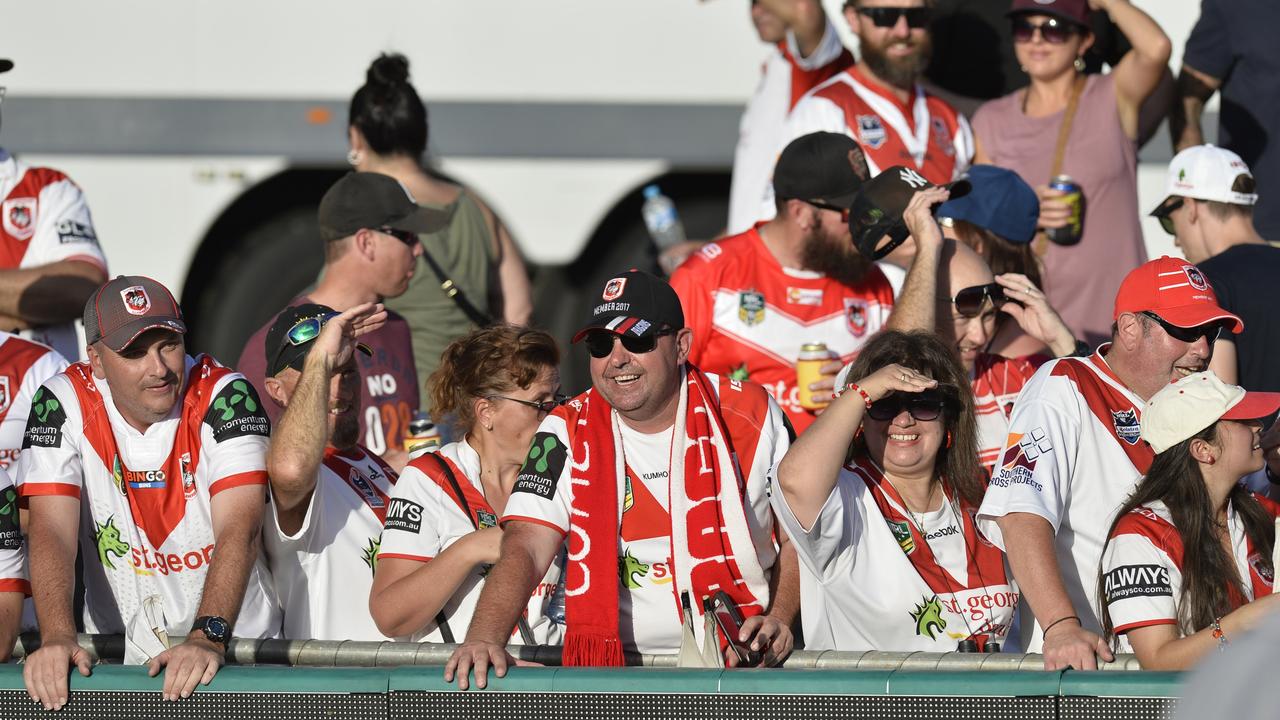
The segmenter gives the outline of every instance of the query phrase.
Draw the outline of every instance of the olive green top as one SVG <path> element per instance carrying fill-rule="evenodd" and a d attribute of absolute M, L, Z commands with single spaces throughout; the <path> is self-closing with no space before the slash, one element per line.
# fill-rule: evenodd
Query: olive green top
<path fill-rule="evenodd" d="M 440 231 L 419 236 L 424 248 L 476 308 L 490 313 L 490 287 L 496 276 L 493 230 L 478 203 L 464 189 L 453 202 L 441 205 L 425 203 L 419 205 L 448 212 L 451 216 L 448 225 Z M 451 341 L 470 332 L 475 326 L 442 289 L 436 275 L 424 259 L 420 257 L 407 290 L 402 296 L 385 300 L 386 306 L 406 318 L 411 328 L 415 364 L 419 381 L 425 385 L 420 395 L 422 409 L 430 413 L 430 398 L 425 388 L 426 381 L 439 365 L 442 352 Z"/>

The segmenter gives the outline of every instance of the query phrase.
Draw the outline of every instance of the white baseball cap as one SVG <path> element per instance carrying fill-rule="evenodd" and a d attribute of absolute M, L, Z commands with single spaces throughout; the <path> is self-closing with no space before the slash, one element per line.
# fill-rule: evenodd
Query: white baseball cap
<path fill-rule="evenodd" d="M 1207 144 L 1187 148 L 1177 154 L 1170 163 L 1167 184 L 1167 196 L 1181 196 L 1202 200 L 1253 206 L 1257 200 L 1257 193 L 1242 193 L 1233 191 L 1232 186 L 1238 176 L 1245 175 L 1252 176 L 1248 166 L 1237 154 L 1229 150 Z M 1167 197 L 1150 215 L 1156 216 L 1168 201 Z"/>
<path fill-rule="evenodd" d="M 1246 392 L 1242 387 L 1226 384 L 1211 371 L 1202 371 L 1184 377 L 1160 390 L 1147 401 L 1140 421 L 1141 437 L 1148 442 L 1156 453 L 1160 453 L 1190 438 L 1219 420 L 1251 420 L 1264 418 L 1280 410 L 1280 393 L 1268 392 Z"/>

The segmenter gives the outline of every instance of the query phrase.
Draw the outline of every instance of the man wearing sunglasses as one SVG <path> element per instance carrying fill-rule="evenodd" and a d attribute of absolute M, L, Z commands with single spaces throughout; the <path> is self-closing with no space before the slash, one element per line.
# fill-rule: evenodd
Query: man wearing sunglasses
<path fill-rule="evenodd" d="M 699 643 L 703 626 L 700 600 L 723 588 L 747 618 L 738 639 L 763 655 L 765 664 L 780 664 L 793 646 L 789 627 L 798 607 L 799 572 L 794 550 L 784 536 L 780 550 L 773 539 L 774 520 L 765 491 L 766 474 L 791 444 L 784 414 L 760 386 L 703 373 L 687 361 L 692 339 L 676 294 L 665 282 L 647 273 L 633 270 L 609 280 L 593 301 L 585 327 L 573 338 L 588 350 L 593 387 L 552 412 L 540 425 L 504 511 L 501 556 L 488 575 L 466 639 L 445 668 L 445 678 L 466 690 L 473 667 L 477 686 L 484 688 L 489 664 L 501 677 L 512 660 L 503 648 L 530 591 L 541 578 L 567 536 L 565 665 L 622 665 L 623 651 L 673 654 L 680 650 L 682 625 L 679 596 L 690 596 Z"/>
<path fill-rule="evenodd" d="M 1115 299 L 1112 340 L 1086 358 L 1071 357 L 1052 360 L 1039 369 L 1019 395 L 1009 423 L 1009 435 L 977 517 L 985 534 L 1003 548 L 1032 615 L 1023 614 L 1024 633 L 1033 632 L 1026 650 L 1044 653 L 1046 669 L 1094 669 L 1098 657 L 1111 659 L 1111 652 L 1101 637 L 1096 581 L 1101 554 L 1114 514 L 1152 464 L 1153 450 L 1140 439 L 1140 421 L 1146 400 L 1173 381 L 1208 368 L 1215 342 L 1224 329 L 1238 334 L 1244 326 L 1238 317 L 1223 309 L 1198 267 L 1166 256 L 1136 268 L 1125 277 Z M 1134 584 L 1132 592 L 1142 593 L 1142 585 Z"/>
<path fill-rule="evenodd" d="M 259 549 L 267 480 L 265 460 L 269 423 L 256 393 L 245 379 L 206 355 L 186 356 L 182 313 L 169 290 L 149 277 L 119 277 L 100 287 L 86 304 L 84 315 L 89 359 L 46 381 L 33 399 L 17 473 L 21 493 L 29 500 L 32 588 L 43 643 L 23 666 L 28 695 L 48 709 L 66 704 L 69 665 L 89 676 L 93 659 L 77 645 L 73 606 L 77 539 L 83 561 L 85 591 L 84 624 L 87 633 L 125 634 L 125 663 L 148 663 L 151 676 L 165 669 L 164 700 L 190 696 L 198 682 L 207 684 L 222 665 L 230 637 L 267 638 L 279 634 L 279 612 Z"/>
<path fill-rule="evenodd" d="M 401 183 L 390 176 L 369 172 L 351 172 L 336 182 L 322 198 L 317 216 L 325 254 L 325 265 L 314 289 L 288 304 L 316 303 L 341 311 L 366 303 L 373 303 L 405 293 L 422 249 L 417 234 L 436 231 L 449 220 L 445 212 L 419 206 Z M 419 383 L 414 360 L 411 328 L 402 316 L 389 312 L 386 324 L 361 339 L 376 352 L 357 356 L 361 396 L 360 439 L 364 446 L 398 470 L 408 461 L 403 445 L 408 425 L 419 405 Z M 237 365 L 265 398 L 267 369 L 272 359 L 263 354 L 269 322 L 248 338 Z M 283 407 L 268 403 L 267 411 L 273 423 L 280 420 Z"/>
<path fill-rule="evenodd" d="M 857 140 L 866 154 L 871 176 L 888 167 L 902 165 L 912 168 L 935 184 L 944 184 L 961 176 L 973 158 L 974 140 L 968 121 L 947 102 L 925 91 L 918 82 L 931 56 L 931 42 L 928 25 L 932 10 L 927 0 L 848 0 L 843 9 L 850 28 L 859 40 L 859 59 L 856 65 L 816 87 L 797 103 L 787 122 L 783 142 L 815 131 L 839 132 Z"/>
<path fill-rule="evenodd" d="M 679 296 L 692 334 L 690 362 L 707 371 L 761 384 L 773 395 L 799 433 L 814 421 L 815 411 L 800 405 L 796 366 L 803 345 L 823 341 L 833 356 L 821 381 L 810 386 L 818 403 L 830 402 L 834 372 L 883 326 L 893 301 L 892 289 L 881 270 L 854 250 L 847 221 L 848 207 L 866 175 L 865 159 L 856 142 L 841 134 L 822 132 L 799 137 L 788 145 L 778 159 L 773 180 L 777 216 L 747 231 L 704 247 L 672 275 L 671 284 Z"/>
<path fill-rule="evenodd" d="M 1243 318 L 1246 330 L 1234 338 L 1219 338 L 1210 367 L 1223 381 L 1241 385 L 1252 391 L 1280 391 L 1280 365 L 1275 360 L 1280 350 L 1280 281 L 1280 250 L 1269 245 L 1256 229 L 1253 220 L 1257 194 L 1254 179 L 1247 165 L 1232 151 L 1208 145 L 1190 147 L 1177 154 L 1169 166 L 1167 197 L 1151 212 L 1189 261 L 1196 264 L 1212 284 L 1222 306 Z"/>

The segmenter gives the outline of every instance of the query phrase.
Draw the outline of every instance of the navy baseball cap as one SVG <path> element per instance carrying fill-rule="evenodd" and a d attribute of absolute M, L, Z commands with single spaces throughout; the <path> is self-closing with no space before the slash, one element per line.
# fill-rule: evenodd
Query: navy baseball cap
<path fill-rule="evenodd" d="M 937 216 L 963 221 L 990 231 L 1001 238 L 1016 244 L 1026 244 L 1032 241 L 1036 232 L 1039 213 L 1039 200 L 1034 190 L 1013 171 L 996 166 L 979 164 L 971 167 L 966 178 L 972 187 L 969 194 L 943 203 L 936 212 Z"/>

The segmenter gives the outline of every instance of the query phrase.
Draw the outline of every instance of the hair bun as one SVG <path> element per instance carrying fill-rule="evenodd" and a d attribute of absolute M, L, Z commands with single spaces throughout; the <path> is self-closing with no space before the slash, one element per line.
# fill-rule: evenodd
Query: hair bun
<path fill-rule="evenodd" d="M 409 60 L 403 55 L 398 53 L 388 54 L 384 53 L 374 60 L 368 69 L 366 79 L 369 85 L 392 85 L 408 83 L 409 75 Z"/>

